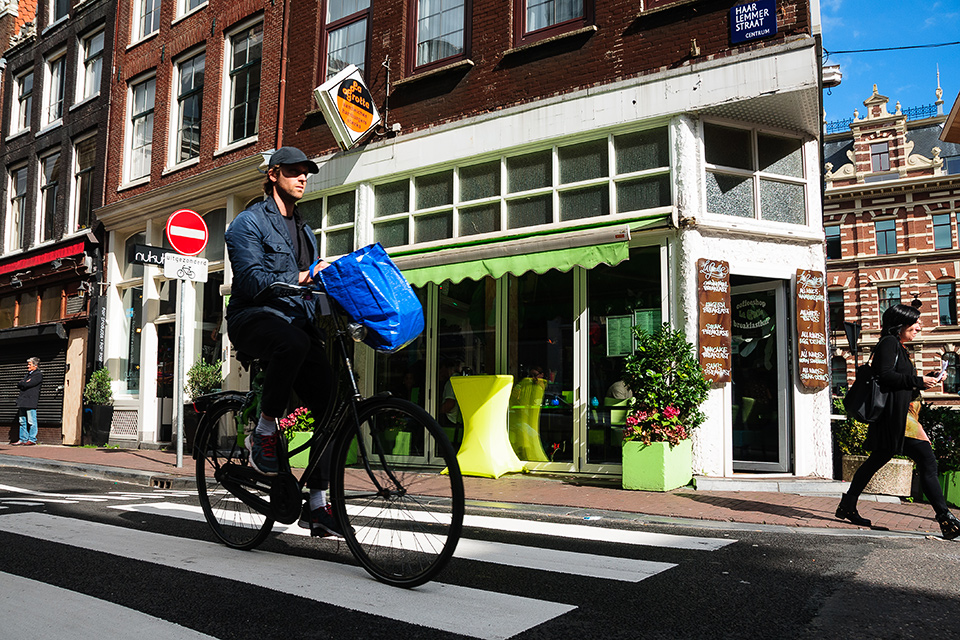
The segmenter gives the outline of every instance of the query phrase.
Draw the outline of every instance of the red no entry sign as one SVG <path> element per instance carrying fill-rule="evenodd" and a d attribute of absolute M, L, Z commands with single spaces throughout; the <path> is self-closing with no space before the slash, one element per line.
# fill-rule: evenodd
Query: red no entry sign
<path fill-rule="evenodd" d="M 206 246 L 208 238 L 208 230 L 203 218 L 191 210 L 183 209 L 175 212 L 169 217 L 166 227 L 167 238 L 172 248 L 180 254 L 191 256 L 199 254 Z"/>

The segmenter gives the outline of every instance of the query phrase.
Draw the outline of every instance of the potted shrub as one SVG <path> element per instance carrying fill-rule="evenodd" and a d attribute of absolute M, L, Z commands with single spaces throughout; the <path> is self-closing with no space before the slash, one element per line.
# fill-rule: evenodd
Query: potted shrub
<path fill-rule="evenodd" d="M 674 331 L 665 323 L 652 333 L 634 326 L 636 351 L 626 358 L 624 380 L 633 392 L 634 400 L 625 421 L 623 449 L 622 484 L 625 489 L 668 491 L 689 483 L 692 478 L 692 431 L 704 421 L 705 417 L 700 408 L 707 395 L 709 384 L 705 379 L 693 346 L 679 330 Z"/>
<path fill-rule="evenodd" d="M 951 407 L 923 403 L 920 414 L 920 421 L 932 444 L 937 460 L 940 483 L 948 503 L 956 507 L 960 507 L 960 412 Z"/>
<path fill-rule="evenodd" d="M 199 414 L 194 407 L 193 401 L 201 396 L 221 389 L 223 381 L 222 368 L 222 361 L 218 360 L 210 364 L 199 359 L 187 372 L 184 390 L 191 400 L 185 403 L 183 409 L 183 421 L 186 446 L 188 450 L 192 448 L 194 438 L 199 421 Z"/>
<path fill-rule="evenodd" d="M 842 456 L 841 460 L 842 480 L 849 483 L 858 469 L 868 457 L 868 453 L 863 447 L 869 426 L 848 417 L 845 421 L 833 423 L 833 433 L 835 442 Z M 864 490 L 865 493 L 881 494 L 897 496 L 910 496 L 912 491 L 913 465 L 912 460 L 898 457 L 891 460 L 878 471 L 868 483 Z M 842 395 L 834 398 L 834 412 L 846 416 L 842 401 Z"/>
<path fill-rule="evenodd" d="M 109 439 L 113 413 L 113 401 L 111 380 L 107 367 L 102 367 L 93 372 L 84 388 L 83 396 L 86 407 L 85 413 L 89 410 L 89 433 L 92 443 L 98 446 L 105 446 Z"/>

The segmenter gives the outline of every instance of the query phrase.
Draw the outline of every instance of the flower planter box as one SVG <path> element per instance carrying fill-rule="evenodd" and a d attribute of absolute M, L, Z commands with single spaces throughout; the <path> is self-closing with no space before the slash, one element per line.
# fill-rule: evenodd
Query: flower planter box
<path fill-rule="evenodd" d="M 668 491 L 688 484 L 692 479 L 692 440 L 682 440 L 676 447 L 671 448 L 669 443 L 657 442 L 646 445 L 637 441 L 628 441 L 623 443 L 622 477 L 623 489 L 655 491 Z"/>
<path fill-rule="evenodd" d="M 911 496 L 913 473 L 913 460 L 892 459 L 877 472 L 864 489 L 864 493 L 880 494 L 904 497 Z M 842 479 L 846 482 L 851 481 L 855 473 L 866 460 L 868 456 L 850 455 L 844 455 L 842 459 Z"/>
<path fill-rule="evenodd" d="M 307 443 L 312 436 L 312 432 L 295 432 L 288 444 L 288 451 L 291 451 Z M 309 462 L 309 455 L 310 449 L 308 448 L 303 451 L 293 456 L 290 460 L 290 464 L 291 468 L 296 468 L 305 469 Z M 355 464 L 357 460 L 357 443 L 355 437 L 345 460 L 347 465 Z"/>
<path fill-rule="evenodd" d="M 954 471 L 939 473 L 939 480 L 946 500 L 951 506 L 960 507 L 960 472 Z"/>

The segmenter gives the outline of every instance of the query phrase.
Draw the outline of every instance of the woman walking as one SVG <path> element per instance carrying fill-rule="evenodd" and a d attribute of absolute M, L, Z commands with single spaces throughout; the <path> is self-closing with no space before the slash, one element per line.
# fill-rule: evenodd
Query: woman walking
<path fill-rule="evenodd" d="M 960 536 L 960 520 L 949 511 L 937 478 L 937 463 L 929 440 L 917 418 L 920 406 L 920 392 L 939 384 L 939 378 L 917 375 L 904 344 L 914 339 L 921 330 L 919 309 L 899 303 L 887 309 L 882 316 L 881 338 L 875 348 L 873 367 L 878 376 L 881 388 L 889 394 L 886 405 L 880 417 L 870 425 L 864 448 L 872 452 L 854 476 L 847 493 L 843 495 L 835 516 L 859 526 L 871 526 L 871 521 L 859 515 L 857 508 L 857 500 L 872 476 L 895 455 L 908 455 L 916 464 L 922 489 L 933 507 L 944 538 L 950 540 Z"/>

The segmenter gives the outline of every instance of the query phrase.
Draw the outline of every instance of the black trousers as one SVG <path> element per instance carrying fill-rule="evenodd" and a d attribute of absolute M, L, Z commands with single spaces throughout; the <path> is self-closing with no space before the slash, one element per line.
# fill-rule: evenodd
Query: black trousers
<path fill-rule="evenodd" d="M 937 462 L 931 446 L 928 441 L 908 437 L 904 439 L 903 454 L 911 458 L 916 464 L 918 475 L 923 492 L 933 507 L 938 517 L 947 512 L 948 508 L 937 477 Z M 894 453 L 890 451 L 874 451 L 857 471 L 852 480 L 847 495 L 853 500 L 860 495 L 869 481 L 877 471 L 893 457 Z"/>
<path fill-rule="evenodd" d="M 326 354 L 320 332 L 310 324 L 292 324 L 275 314 L 263 313 L 238 325 L 228 327 L 229 338 L 236 349 L 260 360 L 265 367 L 260 412 L 277 420 L 287 415 L 291 389 L 295 392 L 319 425 L 337 390 L 337 380 Z M 307 481 L 308 488 L 327 490 L 332 446 L 328 447 L 315 471 Z"/>

